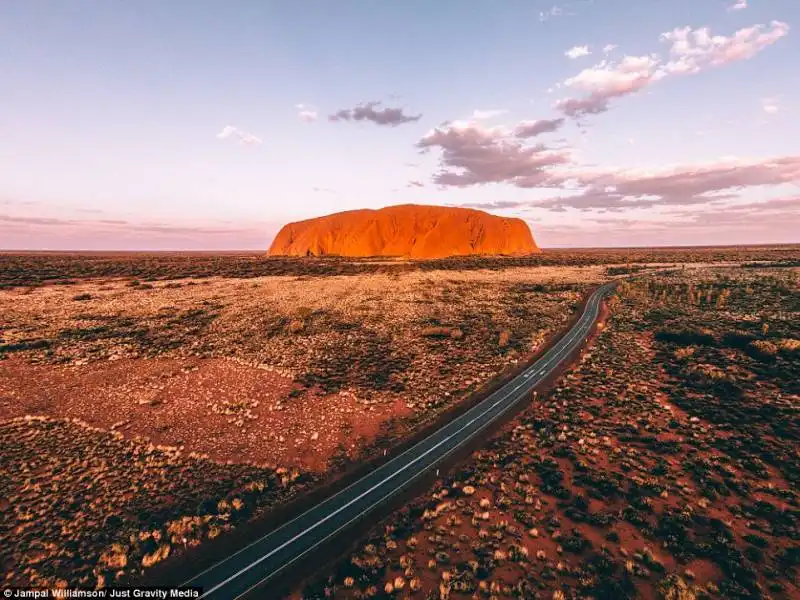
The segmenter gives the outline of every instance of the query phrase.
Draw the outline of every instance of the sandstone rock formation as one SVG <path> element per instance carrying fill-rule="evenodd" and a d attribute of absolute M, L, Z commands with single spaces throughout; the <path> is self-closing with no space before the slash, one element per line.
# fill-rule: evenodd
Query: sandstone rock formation
<path fill-rule="evenodd" d="M 528 225 L 521 219 L 499 217 L 477 210 L 461 208 L 419 205 L 398 205 L 375 210 L 367 209 L 348 211 L 288 224 L 281 229 L 270 247 L 269 255 L 312 256 L 334 255 L 355 257 L 378 256 L 401 256 L 415 258 L 436 258 L 458 255 L 521 255 L 539 252 Z"/>

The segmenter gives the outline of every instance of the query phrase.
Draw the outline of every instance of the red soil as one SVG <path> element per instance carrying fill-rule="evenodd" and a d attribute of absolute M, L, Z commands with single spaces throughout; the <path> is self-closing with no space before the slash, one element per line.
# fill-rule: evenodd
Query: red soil
<path fill-rule="evenodd" d="M 404 403 L 363 405 L 351 396 L 307 393 L 297 398 L 288 397 L 294 385 L 289 379 L 272 372 L 239 364 L 229 359 L 129 359 L 74 366 L 32 365 L 17 359 L 0 360 L 0 420 L 29 414 L 73 418 L 103 429 L 116 429 L 126 437 L 142 436 L 157 444 L 183 446 L 185 451 L 204 454 L 215 460 L 298 467 L 323 472 L 329 460 L 343 444 L 348 453 L 355 453 L 360 443 L 379 435 L 381 423 L 392 417 L 408 416 L 411 412 Z"/>

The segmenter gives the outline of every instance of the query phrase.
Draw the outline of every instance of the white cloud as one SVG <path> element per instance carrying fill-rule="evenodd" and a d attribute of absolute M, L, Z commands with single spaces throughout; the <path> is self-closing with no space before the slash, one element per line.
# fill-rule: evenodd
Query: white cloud
<path fill-rule="evenodd" d="M 657 58 L 649 56 L 626 56 L 618 64 L 604 60 L 593 67 L 585 69 L 580 73 L 564 82 L 565 86 L 586 92 L 587 96 L 583 98 L 572 98 L 560 100 L 556 104 L 556 108 L 566 115 L 574 117 L 605 112 L 608 108 L 609 101 L 613 98 L 631 94 L 644 88 L 660 77 L 658 68 L 659 62 Z"/>
<path fill-rule="evenodd" d="M 689 27 L 678 28 L 660 35 L 661 42 L 670 42 L 669 59 L 663 59 L 657 54 L 646 56 L 626 56 L 620 61 L 603 60 L 598 64 L 565 81 L 565 86 L 585 92 L 586 96 L 578 98 L 568 98 L 558 101 L 555 106 L 565 115 L 574 117 L 605 112 L 611 99 L 635 93 L 668 76 L 699 73 L 706 70 L 751 58 L 789 33 L 789 27 L 785 22 L 773 21 L 768 27 L 757 25 L 739 30 L 730 36 L 712 36 L 708 28 L 693 29 Z"/>
<path fill-rule="evenodd" d="M 617 48 L 617 45 L 613 44 L 608 44 L 603 47 L 603 53 L 607 55 Z"/>
<path fill-rule="evenodd" d="M 670 74 L 696 73 L 708 68 L 748 59 L 754 56 L 768 46 L 773 44 L 789 33 L 789 25 L 780 21 L 772 21 L 769 28 L 765 30 L 763 24 L 737 30 L 732 36 L 712 36 L 708 28 L 701 28 L 693 30 L 689 27 L 677 28 L 661 35 L 661 40 L 672 43 L 670 50 L 671 60 L 664 65 L 664 70 Z"/>
<path fill-rule="evenodd" d="M 220 139 L 236 138 L 241 144 L 254 145 L 260 145 L 263 141 L 256 136 L 232 126 L 226 126 L 215 136 Z"/>
<path fill-rule="evenodd" d="M 294 106 L 298 111 L 298 117 L 302 120 L 308 122 L 313 122 L 319 119 L 319 115 L 318 110 L 312 106 L 307 105 L 303 104 L 298 104 Z"/>
<path fill-rule="evenodd" d="M 771 115 L 778 113 L 780 109 L 779 104 L 779 99 L 775 97 L 769 98 L 762 98 L 761 103 L 764 113 Z"/>
<path fill-rule="evenodd" d="M 502 115 L 508 112 L 506 109 L 475 109 L 472 115 L 472 119 L 479 120 L 486 120 L 494 118 Z"/>
<path fill-rule="evenodd" d="M 540 12 L 539 17 L 540 22 L 546 21 L 550 18 L 563 16 L 564 12 L 562 8 L 554 5 L 549 10 Z"/>
<path fill-rule="evenodd" d="M 730 6 L 728 10 L 731 11 L 739 11 L 747 8 L 748 6 L 748 1 L 746 0 L 737 0 L 734 4 Z"/>
<path fill-rule="evenodd" d="M 298 116 L 304 121 L 309 122 L 313 122 L 318 120 L 319 116 L 317 111 L 309 110 L 303 110 L 298 113 Z"/>
<path fill-rule="evenodd" d="M 572 48 L 565 52 L 565 56 L 569 57 L 571 59 L 575 59 L 586 56 L 590 55 L 591 53 L 588 46 L 584 45 L 585 46 L 576 46 Z"/>

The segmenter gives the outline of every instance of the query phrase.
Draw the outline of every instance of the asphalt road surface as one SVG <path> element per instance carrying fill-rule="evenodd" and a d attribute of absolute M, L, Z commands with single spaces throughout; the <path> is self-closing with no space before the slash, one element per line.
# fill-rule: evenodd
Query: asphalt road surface
<path fill-rule="evenodd" d="M 600 286 L 587 301 L 583 314 L 572 328 L 546 354 L 504 386 L 470 409 L 404 452 L 304 513 L 196 575 L 181 585 L 202 587 L 204 592 L 201 598 L 212 600 L 237 600 L 259 587 L 269 598 L 269 583 L 277 575 L 299 561 L 311 559 L 315 548 L 343 531 L 409 485 L 424 473 L 436 469 L 446 457 L 478 435 L 511 408 L 529 397 L 534 387 L 549 375 L 574 351 L 584 343 L 599 312 L 600 302 L 613 288 L 615 281 Z"/>

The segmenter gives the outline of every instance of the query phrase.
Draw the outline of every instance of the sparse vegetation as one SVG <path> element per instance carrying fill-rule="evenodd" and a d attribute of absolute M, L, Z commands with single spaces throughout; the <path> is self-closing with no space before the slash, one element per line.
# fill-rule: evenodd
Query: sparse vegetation
<path fill-rule="evenodd" d="M 40 417 L 23 417 L 0 422 L 0 503 L 0 531 L 4 531 L 0 552 L 7 585 L 57 585 L 66 583 L 88 587 L 115 585 L 166 558 L 170 553 L 197 545 L 247 520 L 256 510 L 285 500 L 315 481 L 314 475 L 280 469 L 216 463 L 205 457 L 176 448 L 123 439 L 122 434 L 102 431 L 78 422 Z"/>
<path fill-rule="evenodd" d="M 0 417 L 7 421 L 27 415 L 79 419 L 133 443 L 140 436 L 154 443 L 181 449 L 174 461 L 195 451 L 216 464 L 231 463 L 242 469 L 293 469 L 315 481 L 374 455 L 472 393 L 503 369 L 528 355 L 565 322 L 587 286 L 603 277 L 599 267 L 556 269 L 515 268 L 511 271 L 412 271 L 343 276 L 262 277 L 251 279 L 155 280 L 139 269 L 133 282 L 108 279 L 2 290 L 3 339 L 0 348 Z M 132 551 L 125 540 L 87 535 L 85 551 L 111 569 L 131 572 L 182 552 L 182 545 L 149 543 L 143 555 Z M 217 509 L 194 513 L 182 501 L 187 492 L 176 488 L 178 510 L 160 522 L 161 529 L 181 527 L 203 538 L 219 535 L 220 525 L 202 520 Z M 75 583 L 89 572 L 70 577 L 72 558 L 61 563 L 57 538 L 52 553 L 35 571 Z M 52 514 L 45 511 L 28 525 L 32 535 L 47 536 Z M 8 570 L 23 583 L 28 575 L 19 557 L 8 555 Z M 247 515 L 268 510 L 287 496 L 268 495 Z M 232 478 L 219 478 L 212 490 L 237 490 Z M 52 489 L 50 512 L 65 500 L 60 490 Z M 6 454 L 11 473 L 22 467 L 16 454 Z M 65 446 L 65 458 L 86 452 L 77 446 Z M 510 332 L 503 348 L 497 346 L 502 331 Z M 114 503 L 106 505 L 110 514 L 125 510 Z M 24 500 L 32 489 L 23 488 L 18 497 Z M 113 447 L 101 444 L 98 456 Z"/>
<path fill-rule="evenodd" d="M 490 442 L 419 499 L 375 527 L 360 550 L 340 564 L 332 574 L 304 588 L 304 597 L 369 598 L 371 589 L 399 576 L 418 579 L 422 597 L 445 598 L 493 597 L 552 598 L 793 598 L 798 595 L 796 550 L 800 514 L 798 440 L 800 436 L 799 364 L 795 355 L 781 354 L 780 340 L 800 337 L 797 270 L 701 269 L 662 275 L 622 285 L 609 305 L 614 307 L 610 320 L 580 364 L 557 383 L 553 393 L 535 403 Z"/>
<path fill-rule="evenodd" d="M 0 555 L 9 583 L 92 584 L 117 582 L 289 500 L 300 489 L 317 484 L 352 462 L 375 456 L 534 351 L 567 320 L 588 288 L 609 276 L 683 257 L 697 267 L 624 283 L 609 301 L 611 319 L 576 369 L 435 488 L 380 525 L 331 575 L 304 587 L 305 597 L 416 597 L 628 598 L 659 595 L 666 598 L 790 598 L 797 593 L 798 425 L 800 310 L 796 268 L 729 269 L 701 266 L 711 260 L 786 258 L 786 248 L 745 250 L 590 251 L 519 259 L 463 258 L 424 262 L 266 259 L 160 256 L 135 261 L 126 257 L 43 258 L 24 274 L 16 257 L 4 279 L 0 352 L 3 530 L 15 533 Z M 264 277 L 261 268 L 284 274 Z"/>
<path fill-rule="evenodd" d="M 774 265 L 789 268 L 797 265 L 797 245 L 779 245 L 775 246 L 641 249 L 547 250 L 543 253 L 524 257 L 467 256 L 418 261 L 407 261 L 402 259 L 325 257 L 311 258 L 268 257 L 263 254 L 221 253 L 99 253 L 89 254 L 63 253 L 0 253 L 0 288 L 31 287 L 52 284 L 74 285 L 82 281 L 101 279 L 127 280 L 127 285 L 138 287 L 142 281 L 222 278 L 253 278 L 269 276 L 318 276 L 384 274 L 401 274 L 417 270 L 432 271 L 504 270 L 522 267 L 571 267 L 610 265 L 609 274 L 633 272 L 645 265 L 692 263 L 746 262 L 756 270 Z"/>

